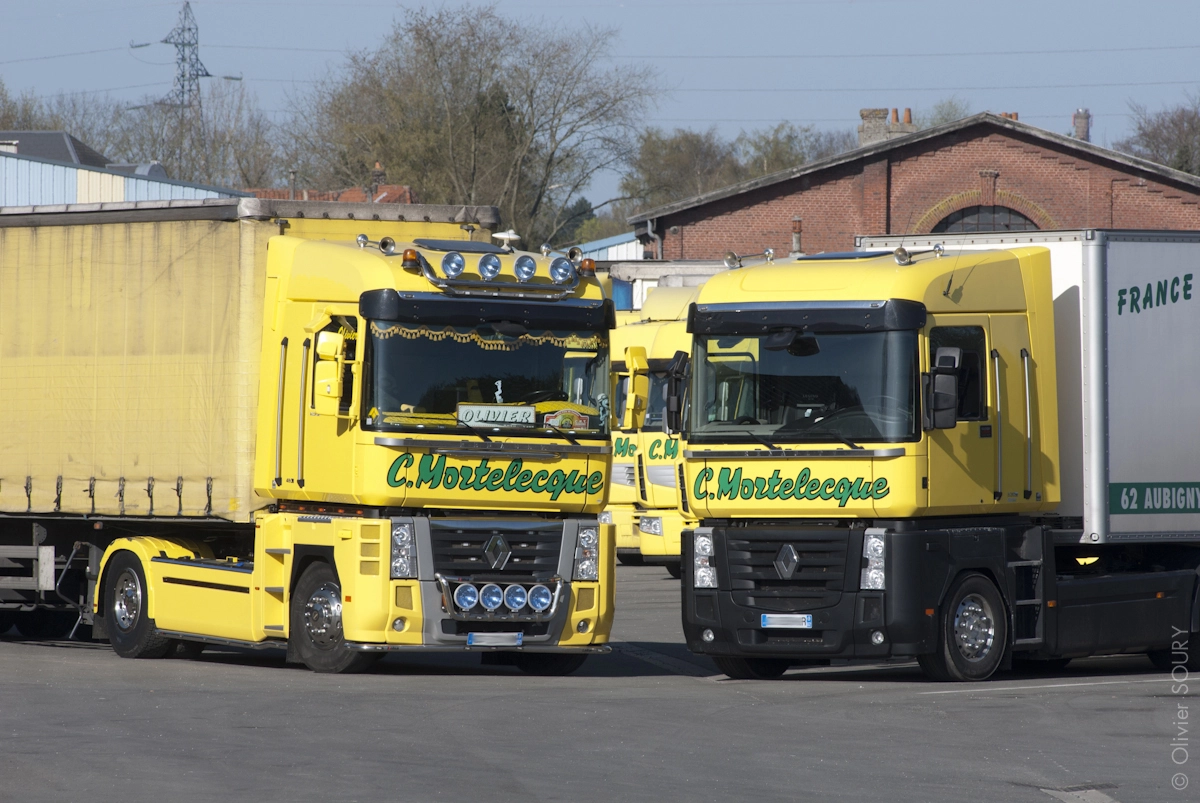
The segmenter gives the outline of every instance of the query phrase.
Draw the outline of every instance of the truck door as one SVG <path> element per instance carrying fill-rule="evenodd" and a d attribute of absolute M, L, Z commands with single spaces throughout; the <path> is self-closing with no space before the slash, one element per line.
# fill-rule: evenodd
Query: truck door
<path fill-rule="evenodd" d="M 1027 387 L 1027 382 L 1033 383 L 1033 369 L 1027 320 L 1023 313 L 991 314 L 990 321 L 992 343 L 989 353 L 989 374 L 993 384 L 998 386 L 999 404 L 995 432 L 1001 481 L 998 486 L 1001 495 L 998 501 L 1001 505 L 1020 504 L 1032 496 L 1034 472 L 1040 473 L 1032 449 L 1030 426 L 1037 418 L 1035 409 L 1029 409 L 1036 397 L 1033 387 Z"/>
<path fill-rule="evenodd" d="M 927 364 L 931 364 L 939 346 L 962 348 L 962 359 L 959 370 L 957 423 L 953 429 L 930 430 L 928 445 L 928 489 L 930 507 L 956 509 L 960 512 L 980 512 L 993 509 L 995 502 L 997 457 L 993 400 L 989 390 L 993 383 L 990 377 L 990 322 L 988 315 L 930 315 Z"/>

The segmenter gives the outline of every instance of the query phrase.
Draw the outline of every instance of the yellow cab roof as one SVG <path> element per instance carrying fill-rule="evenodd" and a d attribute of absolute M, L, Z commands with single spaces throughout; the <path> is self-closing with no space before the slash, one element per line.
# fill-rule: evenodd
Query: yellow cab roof
<path fill-rule="evenodd" d="M 940 257 L 932 251 L 913 253 L 911 264 L 900 265 L 891 253 L 855 258 L 822 259 L 810 257 L 731 270 L 712 276 L 700 290 L 697 304 L 762 303 L 797 301 L 843 301 L 905 299 L 924 303 L 929 312 L 986 312 L 1025 311 L 1028 277 L 1021 264 L 1037 262 L 1049 270 L 1049 250 L 1031 247 L 992 251 L 947 252 Z"/>
<path fill-rule="evenodd" d="M 688 287 L 657 287 L 648 293 L 642 307 L 641 314 L 641 320 L 657 322 L 663 321 L 686 320 L 688 308 L 698 297 L 701 286 Z"/>

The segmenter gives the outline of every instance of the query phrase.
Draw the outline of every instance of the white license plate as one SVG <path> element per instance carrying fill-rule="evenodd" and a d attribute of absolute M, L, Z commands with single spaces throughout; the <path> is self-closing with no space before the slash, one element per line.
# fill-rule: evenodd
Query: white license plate
<path fill-rule="evenodd" d="M 811 614 L 761 614 L 761 628 L 770 628 L 813 629 L 813 618 Z"/>
<path fill-rule="evenodd" d="M 467 646 L 522 646 L 523 638 L 523 633 L 519 632 L 511 633 L 498 632 L 486 633 L 474 633 L 468 633 Z"/>

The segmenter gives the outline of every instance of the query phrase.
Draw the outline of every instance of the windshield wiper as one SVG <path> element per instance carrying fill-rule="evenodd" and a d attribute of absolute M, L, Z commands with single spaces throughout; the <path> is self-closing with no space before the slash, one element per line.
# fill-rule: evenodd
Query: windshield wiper
<path fill-rule="evenodd" d="M 561 436 L 574 446 L 580 446 L 579 442 L 569 433 L 556 426 L 546 423 L 544 425 L 546 430 L 552 430 Z"/>
<path fill-rule="evenodd" d="M 469 424 L 460 420 L 457 426 L 464 428 L 481 439 L 483 442 L 492 442 L 490 438 Z"/>
<path fill-rule="evenodd" d="M 776 451 L 780 449 L 778 446 L 750 430 L 743 430 L 750 436 L 773 451 Z"/>

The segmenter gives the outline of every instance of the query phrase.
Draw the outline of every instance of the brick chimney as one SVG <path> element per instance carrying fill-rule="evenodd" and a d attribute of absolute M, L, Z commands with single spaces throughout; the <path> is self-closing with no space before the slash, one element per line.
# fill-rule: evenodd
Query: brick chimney
<path fill-rule="evenodd" d="M 903 123 L 900 117 L 899 108 L 885 109 L 860 109 L 860 116 L 863 123 L 858 127 L 859 143 L 860 147 L 914 133 L 918 128 L 912 121 L 911 108 L 904 108 Z"/>
<path fill-rule="evenodd" d="M 1076 110 L 1073 116 L 1073 137 L 1085 142 L 1090 142 L 1090 124 L 1092 118 L 1088 109 L 1082 108 Z"/>

